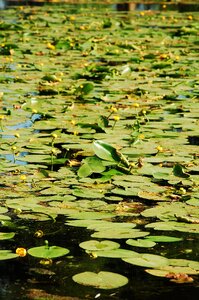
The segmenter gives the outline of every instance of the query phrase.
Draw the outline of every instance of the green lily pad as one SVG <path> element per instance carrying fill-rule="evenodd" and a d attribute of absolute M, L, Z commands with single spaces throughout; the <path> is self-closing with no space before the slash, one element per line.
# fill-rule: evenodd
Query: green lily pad
<path fill-rule="evenodd" d="M 117 228 L 119 229 L 112 229 L 102 230 L 98 232 L 93 233 L 91 236 L 95 238 L 104 238 L 113 239 L 132 238 L 136 238 L 143 237 L 149 234 L 149 232 L 143 232 L 136 229 L 121 229 Z"/>
<path fill-rule="evenodd" d="M 60 257 L 68 254 L 70 251 L 66 248 L 61 247 L 57 246 L 51 246 L 46 245 L 42 246 L 30 248 L 28 251 L 28 255 L 29 254 L 32 256 L 40 258 L 49 259 Z"/>
<path fill-rule="evenodd" d="M 125 242 L 129 245 L 137 247 L 145 247 L 143 248 L 147 247 L 145 248 L 154 247 L 156 245 L 155 241 L 142 239 L 135 240 L 131 239 L 129 239 Z"/>
<path fill-rule="evenodd" d="M 106 240 L 102 241 L 92 240 L 88 240 L 90 241 L 86 241 L 79 244 L 80 247 L 86 250 L 92 251 L 105 250 L 109 250 L 116 249 L 120 247 L 120 244 L 119 244 L 115 242 Z"/>
<path fill-rule="evenodd" d="M 155 242 L 176 242 L 184 240 L 182 239 L 184 238 L 179 238 L 175 237 L 162 235 L 163 236 L 155 236 L 149 235 L 151 236 L 146 237 L 147 240 Z"/>
<path fill-rule="evenodd" d="M 89 253 L 93 254 L 95 258 L 96 257 L 100 257 L 115 258 L 130 258 L 134 257 L 136 258 L 140 257 L 140 254 L 134 251 L 126 249 L 111 249 L 113 250 L 109 250 L 93 251 L 86 251 Z"/>
<path fill-rule="evenodd" d="M 13 253 L 9 250 L 0 250 L 0 260 L 5 260 L 12 259 L 18 257 L 18 255 L 14 253 Z"/>
<path fill-rule="evenodd" d="M 116 162 L 119 162 L 121 160 L 116 149 L 110 145 L 102 141 L 98 140 L 96 141 L 94 141 L 93 146 L 94 151 L 96 155 L 100 158 L 104 160 Z"/>
<path fill-rule="evenodd" d="M 15 233 L 13 232 L 6 233 L 0 232 L 0 240 L 5 240 L 13 238 L 15 235 Z"/>
<path fill-rule="evenodd" d="M 136 258 L 124 258 L 123 260 L 128 263 L 139 266 L 153 268 L 158 268 L 166 266 L 170 265 L 169 264 L 169 260 L 166 258 L 162 256 L 151 254 L 141 254 L 140 257 Z"/>
<path fill-rule="evenodd" d="M 111 289 L 118 288 L 127 284 L 128 282 L 128 278 L 122 275 L 116 273 L 101 271 L 99 273 L 87 272 L 80 273 L 73 276 L 72 279 L 76 282 L 80 284 L 88 286 L 92 286 L 99 289 Z"/>

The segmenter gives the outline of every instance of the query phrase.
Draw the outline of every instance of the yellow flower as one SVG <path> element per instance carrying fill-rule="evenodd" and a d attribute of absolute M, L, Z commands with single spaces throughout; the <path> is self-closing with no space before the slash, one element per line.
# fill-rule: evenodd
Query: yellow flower
<path fill-rule="evenodd" d="M 20 180 L 25 181 L 26 181 L 27 177 L 25 174 L 23 174 L 20 176 Z"/>
<path fill-rule="evenodd" d="M 190 15 L 186 18 L 189 20 L 193 20 L 193 16 L 191 15 Z"/>
<path fill-rule="evenodd" d="M 11 147 L 12 151 L 14 151 L 18 148 L 15 146 L 13 146 Z"/>
<path fill-rule="evenodd" d="M 144 139 L 145 138 L 144 134 L 141 134 L 137 137 L 140 139 Z"/>
<path fill-rule="evenodd" d="M 137 108 L 140 106 L 139 103 L 133 103 L 133 105 L 136 109 Z"/>
<path fill-rule="evenodd" d="M 117 112 L 117 108 L 113 106 L 111 106 L 110 110 L 111 112 L 116 113 Z"/>
<path fill-rule="evenodd" d="M 77 123 L 76 122 L 75 120 L 71 120 L 70 124 L 71 122 L 71 126 L 72 124 L 73 126 Z"/>
<path fill-rule="evenodd" d="M 116 122 L 120 120 L 120 116 L 117 115 L 113 117 L 114 121 Z"/>
<path fill-rule="evenodd" d="M 168 55 L 164 53 L 160 55 L 159 58 L 162 59 L 167 59 L 168 57 Z"/>
<path fill-rule="evenodd" d="M 51 149 L 51 154 L 56 155 L 57 150 L 54 148 Z"/>
<path fill-rule="evenodd" d="M 58 137 L 57 134 L 53 133 L 52 136 L 53 139 L 56 139 Z"/>
<path fill-rule="evenodd" d="M 15 135 L 16 138 L 19 138 L 20 136 L 19 132 L 18 134 L 17 132 Z"/>
<path fill-rule="evenodd" d="M 24 248 L 17 248 L 16 250 L 16 254 L 21 257 L 25 257 L 27 253 L 27 250 Z"/>
<path fill-rule="evenodd" d="M 74 21 L 76 19 L 75 16 L 70 16 L 69 20 L 70 18 L 70 21 Z"/>
<path fill-rule="evenodd" d="M 157 152 L 158 151 L 159 152 L 163 152 L 163 147 L 159 145 L 156 147 Z"/>
<path fill-rule="evenodd" d="M 55 46 L 53 45 L 49 42 L 48 44 L 47 42 L 47 48 L 51 50 L 55 50 Z"/>

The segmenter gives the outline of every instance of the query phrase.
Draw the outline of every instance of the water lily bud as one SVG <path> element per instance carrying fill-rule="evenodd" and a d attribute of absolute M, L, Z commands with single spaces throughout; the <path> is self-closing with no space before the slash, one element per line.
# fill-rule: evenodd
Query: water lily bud
<path fill-rule="evenodd" d="M 34 235 L 35 237 L 39 238 L 43 237 L 44 234 L 42 230 L 37 230 Z"/>

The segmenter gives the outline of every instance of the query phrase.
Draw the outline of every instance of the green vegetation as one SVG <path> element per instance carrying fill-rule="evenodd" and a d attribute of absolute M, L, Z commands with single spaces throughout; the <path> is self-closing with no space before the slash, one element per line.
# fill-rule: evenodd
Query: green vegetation
<path fill-rule="evenodd" d="M 67 5 L 36 7 L 16 7 L 0 12 L 0 72 L 0 165 L 1 169 L 0 210 L 0 238 L 1 242 L 0 261 L 5 263 L 19 263 L 23 270 L 24 264 L 30 273 L 36 262 L 35 276 L 40 283 L 39 272 L 47 274 L 48 279 L 58 274 L 57 283 L 62 276 L 75 290 L 66 289 L 65 293 L 73 294 L 79 284 L 104 290 L 129 287 L 131 283 L 124 268 L 140 268 L 139 272 L 149 277 L 164 277 L 165 282 L 196 284 L 198 280 L 199 264 L 197 260 L 199 224 L 199 207 L 198 113 L 199 109 L 198 50 L 199 16 L 197 12 L 190 13 L 141 11 L 116 12 L 111 5 L 103 4 L 91 7 L 87 5 Z M 122 269 L 110 270 L 106 260 L 122 264 Z M 46 298 L 38 289 L 37 299 Z M 24 293 L 28 294 L 29 286 Z"/>

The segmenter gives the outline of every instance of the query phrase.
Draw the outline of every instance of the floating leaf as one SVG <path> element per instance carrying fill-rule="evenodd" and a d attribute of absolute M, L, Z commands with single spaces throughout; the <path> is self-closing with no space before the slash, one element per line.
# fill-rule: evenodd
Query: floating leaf
<path fill-rule="evenodd" d="M 51 246 L 45 245 L 43 246 L 35 247 L 31 248 L 28 250 L 28 254 L 35 257 L 49 259 L 60 257 L 65 255 L 69 253 L 69 250 L 66 248 L 61 247 L 57 246 Z"/>
<path fill-rule="evenodd" d="M 149 235 L 151 236 L 146 237 L 146 239 L 154 242 L 173 242 L 182 241 L 183 239 L 184 238 L 180 238 L 168 236 L 163 235 L 161 236 L 155 236 Z"/>
<path fill-rule="evenodd" d="M 140 254 L 141 257 L 135 258 L 124 258 L 123 260 L 128 263 L 135 265 L 141 266 L 143 267 L 158 268 L 163 267 L 169 265 L 169 260 L 166 258 L 162 256 L 151 254 Z"/>
<path fill-rule="evenodd" d="M 13 253 L 9 250 L 0 250 L 0 262 L 1 260 L 5 260 L 12 259 L 17 257 L 19 256 L 15 253 Z"/>
<path fill-rule="evenodd" d="M 110 272 L 100 271 L 102 272 L 97 273 L 89 272 L 85 272 L 74 275 L 72 278 L 74 281 L 80 284 L 88 286 L 92 286 L 99 289 L 111 289 L 118 288 L 127 284 L 128 282 L 128 278 L 119 274 Z"/>
<path fill-rule="evenodd" d="M 112 241 L 104 240 L 105 241 L 89 240 L 91 241 L 86 241 L 79 244 L 80 247 L 87 250 L 92 251 L 105 250 L 109 250 L 116 249 L 120 247 L 120 244 L 117 243 Z"/>
<path fill-rule="evenodd" d="M 129 239 L 125 242 L 129 245 L 137 247 L 145 247 L 143 248 L 147 247 L 145 248 L 154 247 L 156 245 L 155 241 L 149 240 L 139 239 L 137 240 Z"/>
<path fill-rule="evenodd" d="M 0 240 L 4 240 L 13 238 L 15 235 L 15 233 L 13 232 L 6 233 L 0 232 Z"/>
<path fill-rule="evenodd" d="M 136 258 L 140 257 L 140 254 L 134 251 L 125 249 L 112 249 L 112 250 L 94 251 L 88 251 L 88 253 L 94 254 L 94 257 L 100 257 L 117 258 L 133 258 L 131 257 Z"/>
<path fill-rule="evenodd" d="M 143 237 L 149 234 L 149 232 L 143 232 L 136 229 L 121 229 L 117 228 L 119 229 L 114 229 L 102 230 L 98 232 L 92 234 L 91 236 L 97 238 L 102 238 L 119 239 L 123 238 L 127 239 L 130 238 L 134 238 Z"/>
<path fill-rule="evenodd" d="M 116 149 L 110 145 L 102 141 L 98 140 L 97 140 L 93 142 L 93 148 L 96 155 L 100 158 L 104 160 L 115 162 L 120 162 L 120 157 Z"/>

